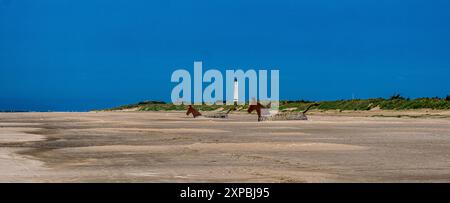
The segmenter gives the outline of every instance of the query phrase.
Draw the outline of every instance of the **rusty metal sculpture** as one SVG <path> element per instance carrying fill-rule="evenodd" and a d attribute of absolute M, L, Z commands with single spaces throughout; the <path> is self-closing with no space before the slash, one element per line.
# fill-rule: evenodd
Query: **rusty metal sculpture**
<path fill-rule="evenodd" d="M 186 113 L 187 116 L 189 116 L 189 114 L 192 114 L 194 118 L 195 118 L 202 115 L 202 114 L 193 107 L 191 106 L 193 105 L 189 105 L 188 108 L 187 112 Z"/>
<path fill-rule="evenodd" d="M 270 107 L 266 107 L 261 104 L 262 103 L 257 102 L 257 104 L 254 104 L 250 105 L 247 111 L 249 113 L 251 113 L 256 110 L 258 117 L 258 121 L 261 121 L 262 119 L 262 113 L 261 113 L 263 108 L 268 108 Z"/>

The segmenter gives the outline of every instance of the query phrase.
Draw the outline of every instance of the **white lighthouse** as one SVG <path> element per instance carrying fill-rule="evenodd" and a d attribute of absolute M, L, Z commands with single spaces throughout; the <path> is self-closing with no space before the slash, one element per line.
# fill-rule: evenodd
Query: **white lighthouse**
<path fill-rule="evenodd" d="M 238 102 L 239 93 L 238 86 L 238 82 L 236 77 L 234 80 L 234 98 L 233 102 L 234 100 L 234 105 L 236 106 Z"/>

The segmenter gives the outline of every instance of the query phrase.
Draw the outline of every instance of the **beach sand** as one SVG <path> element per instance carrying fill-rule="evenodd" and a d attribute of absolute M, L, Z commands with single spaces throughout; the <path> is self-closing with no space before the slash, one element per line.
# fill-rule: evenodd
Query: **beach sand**
<path fill-rule="evenodd" d="M 231 114 L 228 119 L 190 118 L 182 112 L 96 112 L 74 113 L 0 113 L 0 182 L 450 182 L 450 120 L 448 112 L 425 110 L 398 112 L 373 111 L 359 112 L 311 112 L 310 121 L 278 121 L 256 122 L 256 116 L 240 113 Z"/>

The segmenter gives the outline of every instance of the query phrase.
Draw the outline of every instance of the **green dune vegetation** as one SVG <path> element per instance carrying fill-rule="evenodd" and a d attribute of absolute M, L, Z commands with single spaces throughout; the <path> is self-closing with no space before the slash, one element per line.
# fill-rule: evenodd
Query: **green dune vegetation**
<path fill-rule="evenodd" d="M 432 98 L 421 98 L 411 99 L 403 97 L 399 94 L 396 94 L 388 98 L 358 99 L 348 100 L 324 101 L 310 101 L 306 100 L 286 101 L 280 101 L 280 110 L 287 111 L 304 111 L 311 103 L 316 103 L 321 104 L 312 108 L 312 109 L 325 110 L 339 110 L 362 111 L 375 109 L 388 110 L 400 110 L 423 109 L 446 110 L 450 110 L 450 94 L 445 98 L 440 98 L 436 97 Z M 186 110 L 186 105 L 175 105 L 171 103 L 167 103 L 160 101 L 145 101 L 139 103 L 121 106 L 106 110 L 128 110 L 132 109 L 138 111 L 181 111 Z M 231 108 L 231 106 L 217 105 L 195 105 L 195 108 L 201 111 L 211 111 Z M 239 106 L 238 109 L 242 111 L 246 110 L 249 104 Z"/>

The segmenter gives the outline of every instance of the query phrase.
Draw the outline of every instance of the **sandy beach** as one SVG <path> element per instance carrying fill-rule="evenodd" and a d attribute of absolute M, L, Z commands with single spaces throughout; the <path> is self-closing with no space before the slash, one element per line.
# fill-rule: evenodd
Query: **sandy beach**
<path fill-rule="evenodd" d="M 231 114 L 229 119 L 192 118 L 186 116 L 181 112 L 96 112 L 74 113 L 0 113 L 0 182 L 450 182 L 450 120 L 448 112 L 418 111 L 414 112 L 313 112 L 308 121 L 279 121 L 257 122 L 256 116 L 241 113 Z"/>

